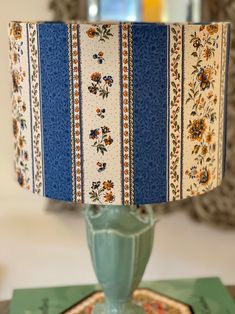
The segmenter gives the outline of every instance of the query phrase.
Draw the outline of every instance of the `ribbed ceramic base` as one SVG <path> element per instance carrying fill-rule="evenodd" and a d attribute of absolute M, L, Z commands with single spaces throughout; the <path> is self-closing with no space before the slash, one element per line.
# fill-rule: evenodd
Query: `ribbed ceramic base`
<path fill-rule="evenodd" d="M 103 206 L 97 207 L 91 206 L 86 209 L 85 214 L 87 225 L 87 233 L 89 246 L 95 271 L 104 293 L 106 302 L 95 307 L 92 314 L 144 314 L 143 309 L 132 302 L 131 297 L 133 293 L 138 286 L 142 277 L 151 253 L 154 234 L 154 227 L 156 220 L 152 208 L 147 206 L 142 209 L 138 207 L 124 206 Z"/>
<path fill-rule="evenodd" d="M 96 304 L 92 313 L 93 314 L 144 314 L 144 312 L 142 308 L 137 305 L 133 303 L 129 302 L 130 303 L 122 304 L 112 304 L 108 305 L 104 303 L 100 303 Z"/>

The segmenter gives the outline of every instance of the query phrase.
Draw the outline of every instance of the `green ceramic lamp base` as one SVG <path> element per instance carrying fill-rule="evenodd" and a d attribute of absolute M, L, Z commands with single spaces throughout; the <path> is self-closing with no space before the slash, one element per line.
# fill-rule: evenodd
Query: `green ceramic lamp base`
<path fill-rule="evenodd" d="M 154 228 L 156 220 L 151 206 L 131 207 L 133 206 L 88 206 L 85 211 L 85 215 L 87 228 L 87 236 L 93 264 L 98 280 L 103 289 L 106 299 L 106 303 L 98 304 L 92 314 L 144 314 L 143 310 L 137 305 L 131 302 L 132 295 L 134 291 L 138 286 L 142 278 L 152 250 L 154 234 Z"/>
<path fill-rule="evenodd" d="M 128 303 L 115 304 L 117 303 L 105 304 L 97 304 L 94 309 L 92 314 L 117 314 L 121 313 L 130 314 L 144 314 L 144 310 L 139 306 L 131 302 L 126 302 Z"/>

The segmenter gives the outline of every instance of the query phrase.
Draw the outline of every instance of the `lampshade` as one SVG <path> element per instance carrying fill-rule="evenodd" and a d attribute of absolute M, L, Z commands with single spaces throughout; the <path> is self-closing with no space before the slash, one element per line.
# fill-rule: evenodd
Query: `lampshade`
<path fill-rule="evenodd" d="M 9 28 L 12 87 L 13 128 L 15 142 L 15 167 L 19 184 L 32 192 L 55 199 L 92 204 L 114 204 L 119 205 L 159 203 L 186 198 L 204 193 L 216 187 L 220 184 L 224 174 L 226 143 L 226 95 L 230 25 L 226 23 L 198 24 L 116 23 L 111 24 L 63 23 L 39 22 L 35 23 L 19 22 L 11 22 Z"/>

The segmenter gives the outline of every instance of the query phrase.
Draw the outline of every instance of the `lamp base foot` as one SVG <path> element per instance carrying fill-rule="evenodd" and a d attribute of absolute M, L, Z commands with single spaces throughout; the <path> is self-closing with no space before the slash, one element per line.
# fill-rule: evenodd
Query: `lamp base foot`
<path fill-rule="evenodd" d="M 144 314 L 144 310 L 139 306 L 131 302 L 127 302 L 129 303 L 121 304 L 118 305 L 114 304 L 98 303 L 94 308 L 92 314 Z"/>

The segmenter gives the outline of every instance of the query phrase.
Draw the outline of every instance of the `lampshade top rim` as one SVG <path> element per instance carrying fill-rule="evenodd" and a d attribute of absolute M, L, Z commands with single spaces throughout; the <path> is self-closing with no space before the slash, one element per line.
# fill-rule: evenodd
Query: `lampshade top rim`
<path fill-rule="evenodd" d="M 160 26 L 173 25 L 177 24 L 178 25 L 200 25 L 221 24 L 230 24 L 230 22 L 226 21 L 221 22 L 223 21 L 193 22 L 174 22 L 170 23 L 156 22 L 150 22 L 130 21 L 114 21 L 116 20 L 110 21 L 97 21 L 93 22 L 89 21 L 71 20 L 67 21 L 29 21 L 31 20 L 26 21 L 12 20 L 14 21 L 10 21 L 10 23 L 31 24 L 68 24 L 89 25 L 101 25 L 106 24 L 117 25 L 121 23 L 126 23 L 134 25 L 145 26 L 155 25 Z"/>

